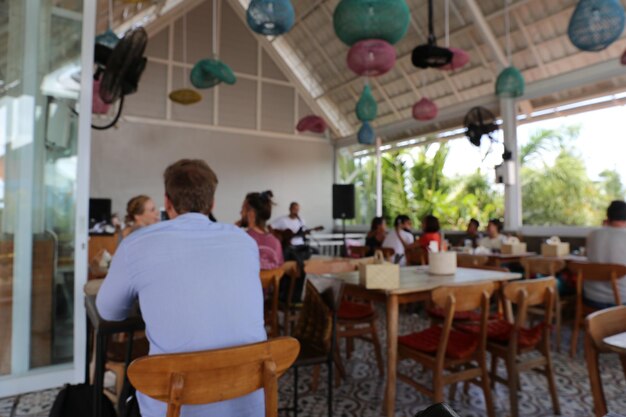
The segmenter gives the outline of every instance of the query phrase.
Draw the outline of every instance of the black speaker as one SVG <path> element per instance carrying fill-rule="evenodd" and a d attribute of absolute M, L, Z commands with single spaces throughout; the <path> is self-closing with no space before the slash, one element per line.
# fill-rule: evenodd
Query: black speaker
<path fill-rule="evenodd" d="M 354 219 L 355 215 L 355 191 L 354 184 L 333 184 L 333 219 Z"/>

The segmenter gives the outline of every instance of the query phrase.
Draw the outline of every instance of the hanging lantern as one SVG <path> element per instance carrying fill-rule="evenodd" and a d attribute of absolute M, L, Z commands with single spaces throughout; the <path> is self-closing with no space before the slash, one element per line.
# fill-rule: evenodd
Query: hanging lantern
<path fill-rule="evenodd" d="M 410 11 L 405 0 L 341 0 L 333 13 L 333 21 L 335 32 L 341 41 L 350 46 L 361 40 L 370 39 L 379 39 L 384 40 L 393 45 L 405 36 L 408 28 L 410 17 Z"/>
<path fill-rule="evenodd" d="M 190 74 L 190 80 L 193 86 L 199 89 L 205 89 L 210 88 L 222 82 L 231 85 L 236 82 L 236 78 L 233 72 L 227 65 L 220 61 L 215 59 L 203 59 L 195 64 Z"/>
<path fill-rule="evenodd" d="M 393 46 L 383 40 L 373 39 L 356 42 L 350 49 L 347 58 L 347 64 L 350 69 L 358 75 L 363 76 L 379 76 L 384 74 L 391 70 L 395 64 L 396 60 L 396 52 Z"/>
<path fill-rule="evenodd" d="M 519 70 L 513 66 L 510 66 L 503 70 L 499 75 L 496 82 L 496 95 L 500 97 L 509 98 L 514 98 L 522 96 L 524 94 L 525 84 L 524 78 Z"/>
<path fill-rule="evenodd" d="M 621 57 L 620 61 L 622 65 L 626 65 L 626 50 L 625 50 Z"/>
<path fill-rule="evenodd" d="M 185 105 L 189 105 L 197 103 L 202 100 L 202 96 L 194 90 L 185 88 L 183 89 L 175 90 L 169 94 L 169 99 L 179 104 Z"/>
<path fill-rule="evenodd" d="M 375 119 L 377 115 L 377 103 L 373 95 L 369 85 L 366 85 L 358 102 L 357 101 L 356 112 L 357 118 L 361 121 L 371 121 Z"/>
<path fill-rule="evenodd" d="M 293 6 L 289 0 L 252 0 L 249 5 L 246 14 L 248 26 L 255 32 L 262 35 L 271 36 L 277 36 L 288 32 L 294 24 L 295 20 L 295 14 Z"/>
<path fill-rule="evenodd" d="M 107 114 L 110 108 L 110 104 L 105 103 L 101 98 L 99 93 L 100 89 L 101 79 L 93 80 L 92 106 L 92 113 L 100 115 L 103 114 Z"/>
<path fill-rule="evenodd" d="M 453 54 L 452 59 L 450 63 L 438 68 L 438 69 L 443 70 L 454 70 L 459 69 L 466 65 L 470 60 L 470 56 L 467 52 L 460 48 L 450 47 L 449 50 Z"/>
<path fill-rule="evenodd" d="M 371 145 L 375 144 L 376 139 L 374 130 L 366 120 L 362 125 L 358 132 L 357 137 L 358 143 L 366 145 Z"/>
<path fill-rule="evenodd" d="M 584 51 L 598 52 L 604 49 L 617 40 L 623 31 L 625 24 L 625 14 L 624 9 L 619 0 L 580 0 L 569 23 L 568 30 L 568 35 L 572 43 L 578 48 Z"/>
<path fill-rule="evenodd" d="M 420 100 L 414 104 L 412 111 L 413 116 L 416 120 L 423 121 L 428 121 L 433 119 L 437 117 L 438 112 L 438 108 L 435 102 L 425 97 Z"/>
<path fill-rule="evenodd" d="M 305 132 L 307 131 L 320 134 L 325 132 L 327 128 L 326 121 L 322 117 L 315 115 L 310 115 L 302 118 L 298 123 L 296 127 L 298 132 Z"/>

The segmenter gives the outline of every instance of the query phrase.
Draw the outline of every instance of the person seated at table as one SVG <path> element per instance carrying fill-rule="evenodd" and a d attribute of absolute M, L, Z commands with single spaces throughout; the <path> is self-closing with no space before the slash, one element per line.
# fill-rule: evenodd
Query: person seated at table
<path fill-rule="evenodd" d="M 218 181 L 217 176 L 203 160 L 183 159 L 169 166 L 164 173 L 165 207 L 171 220 L 138 230 L 122 241 L 113 258 L 110 270 L 99 291 L 96 302 L 99 313 L 104 320 L 119 321 L 127 318 L 136 300 L 140 299 L 141 311 L 150 345 L 150 355 L 201 351 L 266 341 L 263 314 L 263 293 L 259 276 L 259 251 L 255 242 L 247 233 L 233 225 L 210 222 L 208 215 L 214 204 L 214 196 Z M 182 406 L 182 416 L 191 417 L 259 417 L 264 416 L 264 397 L 262 389 L 240 398 L 206 405 Z M 166 413 L 167 404 L 137 393 L 142 417 L 163 417 Z"/>
<path fill-rule="evenodd" d="M 501 234 L 503 227 L 502 222 L 498 219 L 490 219 L 486 228 L 487 236 L 484 237 L 478 240 L 478 246 L 484 247 L 493 251 L 500 251 L 503 243 L 506 239 L 505 235 Z"/>
<path fill-rule="evenodd" d="M 382 246 L 387 234 L 386 222 L 383 217 L 374 217 L 371 222 L 371 226 L 369 231 L 366 237 L 365 245 L 368 249 L 367 256 L 371 256 L 374 255 L 375 251 L 382 248 Z"/>
<path fill-rule="evenodd" d="M 470 240 L 471 244 L 474 248 L 478 246 L 478 241 L 482 238 L 482 234 L 479 231 L 480 224 L 478 220 L 474 218 L 471 218 L 467 226 L 466 233 L 466 240 Z"/>
<path fill-rule="evenodd" d="M 419 239 L 419 245 L 426 251 L 428 251 L 432 242 L 436 242 L 437 246 L 437 250 L 441 251 L 441 247 L 442 239 L 440 229 L 440 224 L 438 218 L 432 215 L 426 215 L 422 220 L 422 234 Z"/>
<path fill-rule="evenodd" d="M 241 211 L 241 218 L 239 225 L 244 228 L 247 228 L 247 232 L 256 242 L 259 248 L 260 264 L 262 270 L 269 270 L 278 268 L 282 266 L 284 262 L 281 243 L 272 233 L 268 231 L 266 225 L 271 216 L 273 201 L 272 202 L 273 194 L 271 191 L 265 191 L 260 193 L 256 192 L 248 193 L 244 200 Z"/>
<path fill-rule="evenodd" d="M 156 223 L 160 221 L 160 212 L 158 211 L 154 202 L 151 198 L 145 195 L 140 195 L 132 198 L 128 201 L 127 206 L 125 220 L 125 226 L 122 232 L 122 236 L 126 237 L 131 233 L 142 227 L 148 226 Z"/>
<path fill-rule="evenodd" d="M 605 226 L 598 230 L 592 231 L 587 238 L 586 245 L 587 256 L 589 261 L 595 263 L 619 264 L 626 265 L 626 202 L 618 200 L 611 202 L 607 210 L 607 218 L 605 222 Z M 610 282 L 602 281 L 584 281 L 584 296 L 588 302 L 598 308 L 605 308 L 614 305 L 615 300 L 612 288 Z M 618 289 L 623 303 L 626 303 L 626 277 L 622 277 L 617 282 Z"/>
<path fill-rule="evenodd" d="M 388 233 L 382 245 L 383 248 L 390 248 L 394 249 L 395 257 L 395 261 L 401 265 L 406 265 L 405 248 L 416 246 L 415 239 L 411 231 L 412 229 L 412 222 L 407 215 L 398 215 L 394 222 L 394 230 Z"/>

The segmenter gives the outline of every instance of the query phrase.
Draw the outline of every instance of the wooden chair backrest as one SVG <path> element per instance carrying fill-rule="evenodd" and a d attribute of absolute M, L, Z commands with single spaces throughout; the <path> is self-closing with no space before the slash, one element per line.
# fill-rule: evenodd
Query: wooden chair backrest
<path fill-rule="evenodd" d="M 613 307 L 595 312 L 587 316 L 585 321 L 585 325 L 588 335 L 593 342 L 596 348 L 600 351 L 610 351 L 604 346 L 603 339 L 605 338 L 619 333 L 626 332 L 626 306 L 624 305 Z"/>
<path fill-rule="evenodd" d="M 454 311 L 459 312 L 475 310 L 481 307 L 483 296 L 486 293 L 489 298 L 495 290 L 495 283 L 487 281 L 473 284 L 466 284 L 440 287 L 432 291 L 431 298 L 436 307 L 445 308 L 450 297 L 454 299 Z"/>
<path fill-rule="evenodd" d="M 393 258 L 395 254 L 395 250 L 392 248 L 383 248 L 385 247 L 379 249 L 383 252 L 383 254 L 384 258 L 388 261 L 391 261 Z"/>
<path fill-rule="evenodd" d="M 428 265 L 428 252 L 418 245 L 413 247 L 406 247 L 405 252 L 406 261 L 407 265 Z"/>
<path fill-rule="evenodd" d="M 457 267 L 471 268 L 481 266 L 485 266 L 488 262 L 490 258 L 486 255 L 478 255 L 463 253 L 457 253 Z"/>
<path fill-rule="evenodd" d="M 362 258 L 366 257 L 369 250 L 370 249 L 366 246 L 349 246 L 349 251 L 351 256 L 355 258 Z"/>
<path fill-rule="evenodd" d="M 520 260 L 525 272 L 525 278 L 530 279 L 533 275 L 540 274 L 546 276 L 554 276 L 565 268 L 566 264 L 565 260 L 556 259 L 534 258 L 525 258 Z"/>
<path fill-rule="evenodd" d="M 616 305 L 620 305 L 622 304 L 619 290 L 617 284 L 617 280 L 626 275 L 626 266 L 617 264 L 608 264 L 585 262 L 569 262 L 569 268 L 577 277 L 576 285 L 577 289 L 577 302 L 582 303 L 583 287 L 583 281 L 605 281 L 610 282 L 613 290 Z"/>
<path fill-rule="evenodd" d="M 277 286 L 284 273 L 283 267 L 270 270 L 260 270 L 260 276 L 261 282 L 263 289 L 267 289 L 273 286 Z"/>
<path fill-rule="evenodd" d="M 485 270 L 501 272 L 511 272 L 508 268 L 500 266 L 484 265 L 477 265 L 479 266 L 474 266 L 468 267 L 466 268 L 474 269 Z"/>
<path fill-rule="evenodd" d="M 237 398 L 251 393 L 264 387 L 266 416 L 277 416 L 278 401 L 277 380 L 292 364 L 297 357 L 300 349 L 298 341 L 290 337 L 282 337 L 264 342 L 222 349 L 197 352 L 148 356 L 140 358 L 132 362 L 128 369 L 129 380 L 137 390 L 150 397 L 168 404 L 167 417 L 179 417 L 182 405 L 195 405 L 212 403 Z"/>
<path fill-rule="evenodd" d="M 516 329 L 523 327 L 526 323 L 527 311 L 529 306 L 544 305 L 544 323 L 551 323 L 552 319 L 556 288 L 556 279 L 551 277 L 537 279 L 516 281 L 505 284 L 503 292 L 506 308 L 507 319 L 511 322 L 516 324 Z M 512 304 L 517 305 L 516 320 L 513 319 Z"/>
<path fill-rule="evenodd" d="M 307 263 L 305 266 L 305 273 L 308 274 L 318 275 L 327 274 L 334 274 L 338 273 L 351 272 L 356 270 L 357 266 L 352 263 L 348 261 L 328 261 L 326 262 L 317 262 Z"/>

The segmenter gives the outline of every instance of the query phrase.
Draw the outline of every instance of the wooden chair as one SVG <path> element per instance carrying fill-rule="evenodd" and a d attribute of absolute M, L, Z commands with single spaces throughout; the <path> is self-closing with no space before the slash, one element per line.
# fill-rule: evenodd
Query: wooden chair
<path fill-rule="evenodd" d="M 398 379 L 410 385 L 436 402 L 442 402 L 444 398 L 444 386 L 463 381 L 470 381 L 481 386 L 484 393 L 488 417 L 495 417 L 486 362 L 486 346 L 487 324 L 489 309 L 489 299 L 496 285 L 491 282 L 475 284 L 440 287 L 432 292 L 432 301 L 435 306 L 445 310 L 445 318 L 442 325 L 436 325 L 420 332 L 398 337 L 398 360 L 410 359 L 432 370 L 433 378 L 432 388 L 422 385 L 406 375 L 398 373 Z M 453 319 L 455 312 L 476 310 L 481 309 L 481 317 L 478 334 L 462 332 L 452 328 Z"/>
<path fill-rule="evenodd" d="M 268 336 L 271 337 L 279 337 L 278 309 L 279 305 L 279 288 L 280 282 L 284 274 L 283 267 L 270 270 L 260 270 L 260 276 L 262 287 L 265 293 L 269 294 L 270 297 L 268 305 L 265 309 L 265 323 L 270 329 Z"/>
<path fill-rule="evenodd" d="M 346 351 L 348 358 L 350 358 L 354 345 L 353 339 L 356 338 L 373 344 L 379 372 L 380 376 L 384 374 L 384 364 L 382 356 L 382 351 L 377 329 L 377 323 L 378 318 L 375 310 L 371 302 L 361 302 L 357 300 L 353 300 L 348 297 L 344 296 L 339 307 L 337 314 L 337 340 L 346 339 Z M 335 273 L 351 272 L 357 269 L 355 264 L 348 262 L 329 262 L 323 264 L 319 263 L 305 266 L 305 271 L 307 275 L 319 275 Z"/>
<path fill-rule="evenodd" d="M 392 262 L 395 254 L 395 250 L 392 248 L 383 248 L 385 247 L 379 249 L 383 252 L 384 259 L 385 258 L 388 262 Z"/>
<path fill-rule="evenodd" d="M 341 300 L 343 287 L 342 282 L 333 278 L 323 277 L 308 277 L 306 284 L 302 310 L 299 316 L 293 335 L 300 343 L 300 352 L 294 364 L 294 390 L 293 405 L 289 410 L 294 411 L 294 417 L 298 415 L 298 369 L 302 366 L 318 366 L 325 363 L 328 370 L 328 394 L 327 398 L 328 416 L 332 417 L 333 391 L 333 363 L 337 361 L 337 356 L 335 347 L 336 341 L 336 320 L 338 307 Z"/>
<path fill-rule="evenodd" d="M 291 331 L 297 320 L 298 313 L 302 305 L 300 301 L 294 301 L 294 295 L 298 280 L 303 279 L 301 270 L 296 261 L 286 261 L 282 267 L 284 273 L 283 278 L 288 280 L 287 291 L 283 300 L 280 299 L 280 292 L 279 295 L 279 308 L 283 313 L 283 327 L 285 335 L 290 335 Z"/>
<path fill-rule="evenodd" d="M 463 253 L 457 253 L 457 266 L 464 268 L 474 268 L 482 266 L 486 266 L 489 260 L 489 257 L 485 255 L 478 255 Z"/>
<path fill-rule="evenodd" d="M 181 406 L 206 404 L 228 400 L 247 395 L 263 387 L 265 398 L 265 415 L 275 417 L 278 412 L 278 378 L 292 365 L 300 350 L 298 341 L 290 337 L 282 337 L 264 342 L 222 349 L 188 353 L 147 356 L 133 361 L 128 369 L 128 378 L 137 390 L 154 399 L 167 403 L 167 417 L 179 417 L 181 412 Z"/>
<path fill-rule="evenodd" d="M 349 252 L 352 258 L 362 258 L 367 257 L 367 255 L 369 251 L 369 247 L 365 246 L 349 246 Z"/>
<path fill-rule="evenodd" d="M 406 247 L 405 250 L 406 263 L 408 266 L 421 265 L 428 265 L 428 252 L 419 246 L 414 246 L 412 247 Z"/>
<path fill-rule="evenodd" d="M 551 397 L 554 413 L 560 415 L 560 409 L 554 377 L 550 348 L 550 335 L 556 285 L 556 280 L 552 277 L 538 279 L 519 281 L 506 284 L 503 290 L 503 294 L 506 307 L 505 311 L 507 319 L 490 322 L 488 326 L 488 349 L 491 354 L 491 383 L 499 382 L 508 385 L 510 398 L 511 416 L 515 417 L 519 415 L 518 405 L 519 375 L 522 371 L 533 370 L 542 373 L 546 376 Z M 528 307 L 542 305 L 545 316 L 540 323 L 531 328 L 526 327 Z M 497 363 L 499 357 L 506 362 L 507 378 L 497 376 Z M 541 356 L 524 357 L 528 352 L 538 352 Z M 515 318 L 513 316 L 512 304 L 517 306 Z"/>
<path fill-rule="evenodd" d="M 588 281 L 605 282 L 611 286 L 614 296 L 616 306 L 622 304 L 619 290 L 617 286 L 617 280 L 626 274 L 626 266 L 622 265 L 578 262 L 570 262 L 569 268 L 576 276 L 576 307 L 574 327 L 572 337 L 570 354 L 573 359 L 577 350 L 579 329 L 584 325 L 584 317 L 600 309 L 588 305 L 583 302 L 583 281 Z"/>
<path fill-rule="evenodd" d="M 559 259 L 533 258 L 525 258 L 520 261 L 524 269 L 524 276 L 526 280 L 535 278 L 539 275 L 556 277 L 557 274 L 565 269 L 566 265 L 566 261 Z M 554 316 L 556 329 L 555 334 L 555 343 L 557 352 L 561 352 L 561 339 L 562 313 L 563 309 L 570 303 L 574 301 L 574 297 L 569 297 L 561 299 L 558 289 L 555 292 L 555 312 Z M 542 308 L 533 307 L 529 309 L 529 313 L 539 315 L 545 315 Z"/>
<path fill-rule="evenodd" d="M 608 414 L 598 362 L 599 353 L 613 353 L 603 343 L 604 338 L 626 331 L 626 306 L 618 306 L 612 308 L 606 309 L 590 314 L 585 320 L 586 335 L 585 338 L 585 353 L 594 405 L 595 417 L 601 417 Z M 626 378 L 626 355 L 620 355 L 620 360 Z"/>

